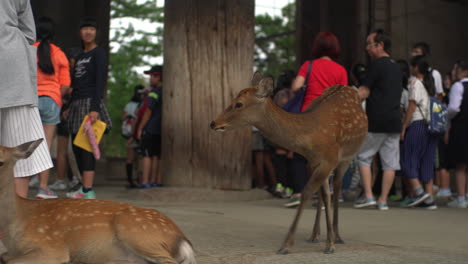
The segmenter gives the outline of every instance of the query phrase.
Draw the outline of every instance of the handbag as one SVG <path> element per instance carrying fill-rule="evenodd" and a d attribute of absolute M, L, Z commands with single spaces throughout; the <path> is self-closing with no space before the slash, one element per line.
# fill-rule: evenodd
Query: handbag
<path fill-rule="evenodd" d="M 309 61 L 306 77 L 304 84 L 295 94 L 293 98 L 290 100 L 282 107 L 285 111 L 293 113 L 299 113 L 301 112 L 301 108 L 304 100 L 306 88 L 308 83 L 309 78 L 312 66 L 312 61 Z"/>

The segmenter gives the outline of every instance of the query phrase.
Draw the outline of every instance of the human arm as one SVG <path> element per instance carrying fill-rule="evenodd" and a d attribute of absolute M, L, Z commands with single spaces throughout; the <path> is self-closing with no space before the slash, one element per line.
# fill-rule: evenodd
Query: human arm
<path fill-rule="evenodd" d="M 106 76 L 107 61 L 104 49 L 97 47 L 95 58 L 94 64 L 95 62 L 96 76 L 96 87 L 93 94 L 91 99 L 90 116 L 92 115 L 96 117 L 94 120 L 92 116 L 93 122 L 98 119 L 96 118 L 99 116 L 101 99 L 103 95 L 104 87 Z"/>
<path fill-rule="evenodd" d="M 459 82 L 455 82 L 452 86 L 450 90 L 449 98 L 448 113 L 448 117 L 449 119 L 453 119 L 456 115 L 456 114 L 460 112 L 461 103 L 463 98 L 463 93 L 464 89 L 463 85 Z"/>
<path fill-rule="evenodd" d="M 405 136 L 406 128 L 407 128 L 416 109 L 416 104 L 415 100 L 411 99 L 410 99 L 408 103 L 408 108 L 406 112 L 402 126 L 402 130 L 400 136 L 400 140 L 403 141 Z"/>
<path fill-rule="evenodd" d="M 370 93 L 370 91 L 369 87 L 363 85 L 359 87 L 358 92 L 359 98 L 362 100 L 364 100 L 369 97 Z"/>
<path fill-rule="evenodd" d="M 434 69 L 433 71 L 432 69 L 432 76 L 434 80 L 434 83 L 436 95 L 437 99 L 442 100 L 443 96 L 443 85 L 442 78 L 440 72 Z"/>
<path fill-rule="evenodd" d="M 152 109 L 148 108 L 146 108 L 141 121 L 138 128 L 137 133 L 137 139 L 140 140 L 142 135 L 143 130 L 146 125 L 150 119 L 152 114 Z"/>

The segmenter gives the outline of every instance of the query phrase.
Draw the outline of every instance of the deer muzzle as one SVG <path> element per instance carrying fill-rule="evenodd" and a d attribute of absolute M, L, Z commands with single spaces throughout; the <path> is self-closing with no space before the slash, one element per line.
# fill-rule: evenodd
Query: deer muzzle
<path fill-rule="evenodd" d="M 225 127 L 223 126 L 217 126 L 215 121 L 212 121 L 210 124 L 210 128 L 216 131 L 221 132 L 225 131 Z"/>

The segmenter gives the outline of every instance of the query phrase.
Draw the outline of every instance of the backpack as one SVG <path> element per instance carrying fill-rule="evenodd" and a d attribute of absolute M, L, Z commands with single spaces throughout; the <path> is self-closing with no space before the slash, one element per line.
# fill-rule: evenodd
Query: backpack
<path fill-rule="evenodd" d="M 446 132 L 448 125 L 448 115 L 447 106 L 440 101 L 434 96 L 429 96 L 429 109 L 430 121 L 423 115 L 423 117 L 428 126 L 429 132 L 430 134 L 439 135 L 443 134 Z M 421 112 L 422 113 L 421 109 L 419 109 Z M 419 104 L 418 107 L 419 108 Z"/>

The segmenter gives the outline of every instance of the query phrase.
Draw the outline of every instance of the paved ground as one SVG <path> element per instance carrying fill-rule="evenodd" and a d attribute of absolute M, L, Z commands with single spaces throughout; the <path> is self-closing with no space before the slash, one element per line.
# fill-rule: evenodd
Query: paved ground
<path fill-rule="evenodd" d="M 237 264 L 264 263 L 274 264 L 285 263 L 334 263 L 338 264 L 361 263 L 468 263 L 468 210 L 443 208 L 433 211 L 416 210 L 393 208 L 385 212 L 368 209 L 355 210 L 351 208 L 351 203 L 343 203 L 340 211 L 341 219 L 341 234 L 346 244 L 336 246 L 336 253 L 329 255 L 323 254 L 325 227 L 322 226 L 322 243 L 312 244 L 306 242 L 312 228 L 315 211 L 311 206 L 306 208 L 296 236 L 296 243 L 289 255 L 277 255 L 276 251 L 283 240 L 296 210 L 281 207 L 284 200 L 270 198 L 263 191 L 233 192 L 165 188 L 145 190 L 127 190 L 116 187 L 97 187 L 96 191 L 100 198 L 125 201 L 144 207 L 155 208 L 166 214 L 176 222 L 192 242 L 197 252 L 198 263 L 214 264 L 229 263 Z"/>

